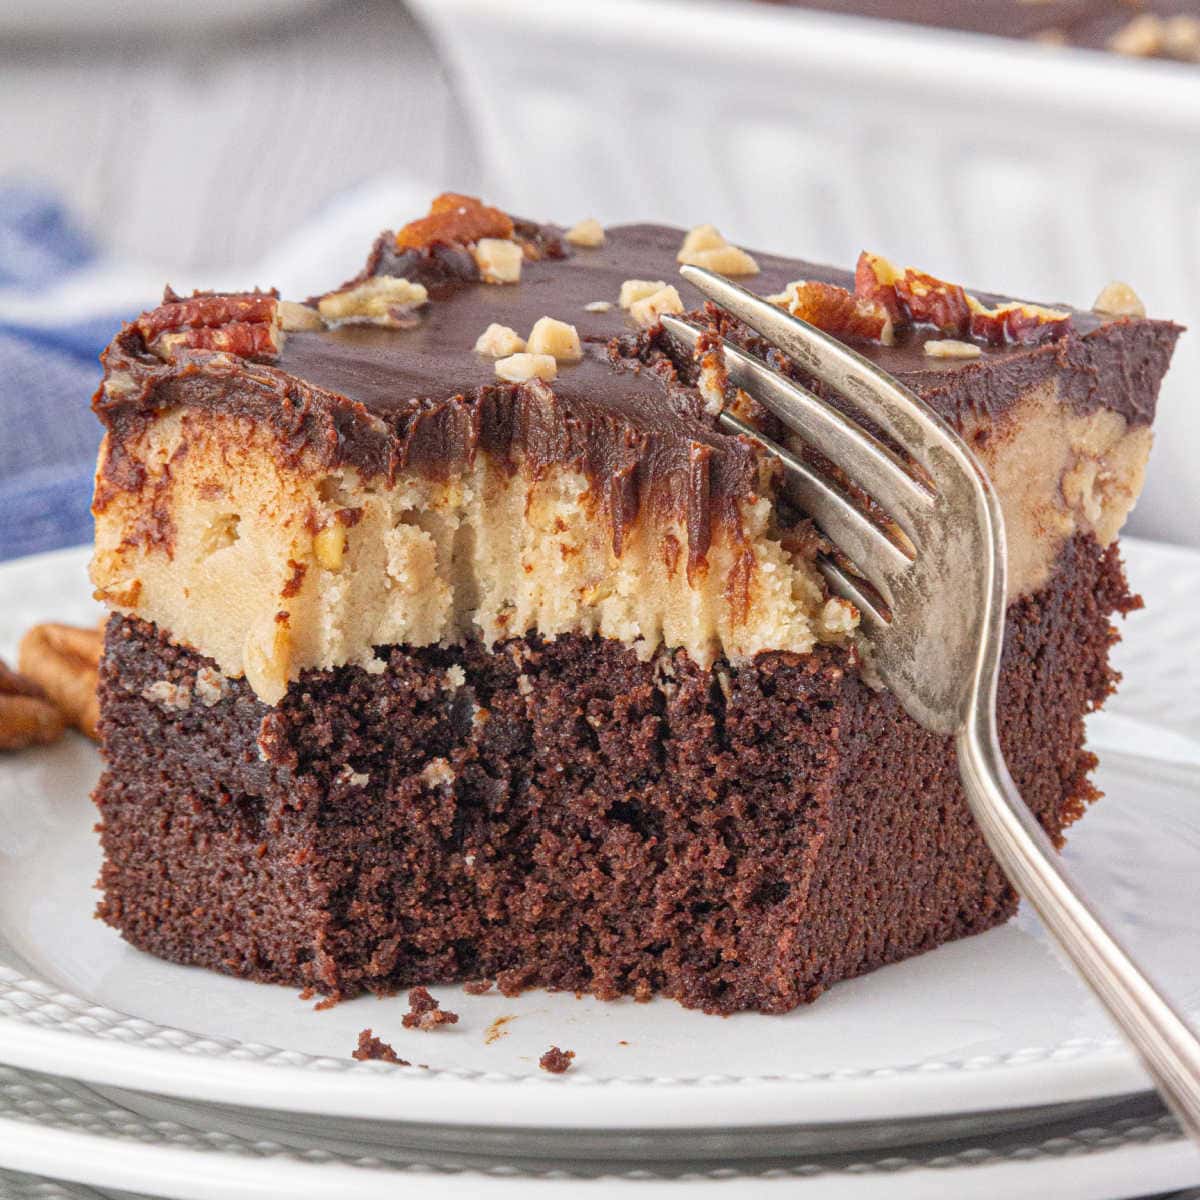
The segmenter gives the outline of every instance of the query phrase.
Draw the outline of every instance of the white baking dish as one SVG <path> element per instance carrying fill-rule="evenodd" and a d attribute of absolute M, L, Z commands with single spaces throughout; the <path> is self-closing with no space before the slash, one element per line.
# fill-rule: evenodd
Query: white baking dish
<path fill-rule="evenodd" d="M 1163 400 L 1155 458 L 1135 529 L 1200 545 L 1200 311 L 1200 69 L 734 0 L 411 0 L 440 46 L 470 112 L 483 159 L 489 199 L 523 213 L 566 220 L 592 214 L 606 221 L 658 219 L 686 225 L 710 220 L 739 243 L 849 264 L 865 246 L 958 282 L 1086 307 L 1113 277 L 1131 281 L 1154 315 L 1171 315 L 1197 330 L 1180 348 Z"/>

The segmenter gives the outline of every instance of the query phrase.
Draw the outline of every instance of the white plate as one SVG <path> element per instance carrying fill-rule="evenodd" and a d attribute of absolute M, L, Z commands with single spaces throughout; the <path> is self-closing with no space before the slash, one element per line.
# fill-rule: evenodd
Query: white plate
<path fill-rule="evenodd" d="M 1147 1081 L 1086 992 L 1056 960 L 1032 917 L 838 986 L 812 1006 L 778 1018 L 747 1014 L 723 1020 L 684 1010 L 670 1001 L 605 1003 L 534 991 L 515 1000 L 437 988 L 440 999 L 463 1016 L 459 1025 L 431 1034 L 401 1030 L 405 1000 L 362 998 L 319 1013 L 292 992 L 171 965 L 134 951 L 91 917 L 98 858 L 87 791 L 99 767 L 93 748 L 75 739 L 48 750 L 5 758 L 0 771 L 0 1062 L 192 1100 L 330 1116 L 406 1122 L 411 1133 L 518 1136 L 553 1130 L 580 1133 L 714 1130 L 783 1133 L 875 1122 L 946 1119 L 965 1113 L 1095 1101 L 1144 1090 Z M 1200 641 L 1200 620 L 1191 599 L 1200 587 L 1200 553 L 1129 543 L 1133 581 L 1149 595 L 1150 609 L 1131 618 L 1121 658 L 1129 674 L 1123 696 L 1093 729 L 1103 744 L 1099 782 L 1110 794 L 1072 834 L 1068 855 L 1111 919 L 1189 1012 L 1200 1012 L 1197 864 L 1200 847 L 1200 704 L 1190 675 Z M 89 614 L 82 552 L 70 552 L 0 567 L 0 653 L 34 620 Z M 424 1070 L 354 1063 L 349 1056 L 362 1027 L 370 1026 Z M 577 1050 L 575 1069 L 556 1079 L 537 1070 L 537 1058 L 551 1043 Z M 505 1036 L 488 1043 L 488 1025 L 505 1015 Z"/>
<path fill-rule="evenodd" d="M 0 1166 L 102 1188 L 116 1188 L 183 1200 L 293 1200 L 297 1197 L 354 1196 L 358 1200 L 392 1200 L 402 1194 L 523 1200 L 529 1196 L 578 1200 L 597 1193 L 630 1199 L 705 1196 L 715 1192 L 745 1200 L 766 1196 L 811 1196 L 816 1200 L 925 1200 L 934 1195 L 966 1200 L 1052 1195 L 1057 1200 L 1108 1200 L 1175 1189 L 1200 1182 L 1200 1154 L 1180 1137 L 1173 1121 L 1130 1104 L 1086 1125 L 1064 1121 L 1023 1135 L 931 1145 L 907 1152 L 814 1157 L 724 1164 L 712 1161 L 675 1164 L 583 1165 L 572 1157 L 531 1166 L 464 1156 L 435 1160 L 313 1135 L 285 1137 L 253 1120 L 203 1119 L 186 1106 L 144 1097 L 139 1112 L 115 1103 L 82 1084 L 0 1067 Z M 43 1195 L 65 1200 L 60 1190 L 35 1191 L 14 1191 L 21 1198 Z M 0 1198 L 5 1196 L 5 1174 L 0 1170 Z"/>

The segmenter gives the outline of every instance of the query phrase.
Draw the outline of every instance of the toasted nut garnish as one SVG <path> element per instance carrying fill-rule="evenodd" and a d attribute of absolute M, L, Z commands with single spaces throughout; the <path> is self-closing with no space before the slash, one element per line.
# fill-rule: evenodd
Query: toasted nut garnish
<path fill-rule="evenodd" d="M 37 685 L 13 671 L 0 660 L 0 751 L 21 749 L 32 746 L 50 744 L 62 735 L 65 725 L 61 712 Z"/>
<path fill-rule="evenodd" d="M 667 286 L 652 294 L 636 301 L 630 307 L 630 315 L 640 327 L 647 328 L 656 325 L 664 314 L 678 314 L 685 311 L 680 296 L 674 286 Z"/>
<path fill-rule="evenodd" d="M 249 358 L 275 357 L 282 348 L 283 336 L 279 322 L 277 297 L 272 293 L 198 293 L 189 298 L 178 297 L 168 289 L 163 304 L 138 318 L 135 324 L 148 350 L 169 363 L 180 349 L 212 350 Z"/>
<path fill-rule="evenodd" d="M 948 359 L 973 359 L 981 357 L 982 353 L 981 347 L 975 343 L 952 339 L 927 340 L 924 346 L 924 354 L 929 357 Z"/>
<path fill-rule="evenodd" d="M 1165 31 L 1163 19 L 1153 14 L 1145 13 L 1135 17 L 1113 35 L 1107 43 L 1110 50 L 1126 55 L 1140 57 L 1150 57 L 1161 53 L 1164 47 Z"/>
<path fill-rule="evenodd" d="M 1016 344 L 1033 344 L 1063 336 L 1071 327 L 1071 316 L 1069 312 L 1051 309 L 1038 305 L 1019 302 L 1008 302 L 991 309 L 987 308 L 971 295 L 966 295 L 971 312 L 969 332 L 993 345 Z"/>
<path fill-rule="evenodd" d="M 583 247 L 593 248 L 602 245 L 605 239 L 604 229 L 598 220 L 590 218 L 579 222 L 566 232 L 564 236 L 569 243 Z"/>
<path fill-rule="evenodd" d="M 888 309 L 877 300 L 854 294 L 844 288 L 821 281 L 801 280 L 789 284 L 780 302 L 794 315 L 836 337 L 850 336 L 879 341 L 886 346 L 894 343 L 894 325 Z"/>
<path fill-rule="evenodd" d="M 423 249 L 436 243 L 451 244 L 472 244 L 483 238 L 509 239 L 513 236 L 514 228 L 511 218 L 502 211 L 484 205 L 476 198 L 454 193 L 446 193 L 439 196 L 432 202 L 429 215 L 409 223 L 396 234 L 397 249 Z"/>
<path fill-rule="evenodd" d="M 677 256 L 677 261 L 705 268 L 729 276 L 755 275 L 759 272 L 758 264 L 747 252 L 731 245 L 711 224 L 694 227 L 686 236 Z"/>
<path fill-rule="evenodd" d="M 278 306 L 278 314 L 280 326 L 285 332 L 304 332 L 324 329 L 324 322 L 319 312 L 309 306 L 291 301 L 279 301 Z"/>
<path fill-rule="evenodd" d="M 98 667 L 102 646 L 102 634 L 98 628 L 84 628 L 62 624 L 46 624 L 33 627 L 21 640 L 18 657 L 19 670 L 43 690 L 69 723 L 93 739 L 97 738 L 98 704 L 97 693 Z"/>
<path fill-rule="evenodd" d="M 346 545 L 346 529 L 341 523 L 336 522 L 318 531 L 313 540 L 314 555 L 319 565 L 325 570 L 336 572 L 341 569 Z"/>
<path fill-rule="evenodd" d="M 610 301 L 599 300 L 590 302 L 584 305 L 584 310 L 590 313 L 606 313 L 612 309 L 613 305 Z"/>
<path fill-rule="evenodd" d="M 1098 295 L 1092 307 L 1094 311 L 1103 315 L 1145 317 L 1146 311 L 1144 304 L 1130 285 L 1121 281 L 1113 281 L 1106 285 Z"/>
<path fill-rule="evenodd" d="M 525 350 L 525 342 L 514 329 L 495 323 L 491 323 L 473 346 L 476 352 L 495 358 L 507 357 Z"/>
<path fill-rule="evenodd" d="M 292 642 L 288 620 L 277 617 L 271 629 L 265 636 L 257 635 L 252 631 L 247 635 L 243 648 L 243 666 L 246 679 L 257 696 L 267 704 L 276 704 L 286 694 L 291 657 Z"/>
<path fill-rule="evenodd" d="M 1200 62 L 1200 16 L 1178 15 L 1165 20 L 1163 35 L 1164 51 L 1172 57 L 1186 61 Z"/>
<path fill-rule="evenodd" d="M 505 358 L 497 360 L 495 364 L 495 373 L 499 378 L 511 382 L 524 382 L 536 378 L 549 382 L 555 380 L 557 373 L 557 364 L 554 357 L 546 354 L 517 353 Z"/>
<path fill-rule="evenodd" d="M 537 355 L 550 355 L 560 362 L 572 363 L 580 361 L 583 357 L 579 336 L 574 325 L 544 315 L 535 323 L 527 340 L 527 348 L 530 353 Z"/>
<path fill-rule="evenodd" d="M 677 262 L 686 263 L 691 261 L 691 256 L 699 252 L 710 250 L 726 246 L 728 242 L 712 224 L 703 224 L 693 228 L 686 234 L 683 242 L 677 254 Z"/>
<path fill-rule="evenodd" d="M 515 241 L 493 238 L 483 238 L 477 243 L 472 252 L 482 280 L 487 283 L 510 284 L 519 282 L 523 258 L 522 248 Z"/>
<path fill-rule="evenodd" d="M 688 263 L 728 276 L 747 276 L 759 273 L 759 267 L 755 259 L 745 251 L 731 245 L 698 251 L 688 258 Z"/>
<path fill-rule="evenodd" d="M 647 280 L 629 279 L 622 283 L 619 296 L 619 304 L 622 309 L 630 309 L 635 302 L 652 295 L 666 287 L 665 281 L 659 280 L 655 281 Z"/>
<path fill-rule="evenodd" d="M 428 302 L 428 294 L 424 285 L 399 277 L 378 274 L 351 288 L 323 296 L 318 303 L 319 314 L 329 322 L 360 321 L 389 326 L 402 326 L 408 324 L 413 309 Z"/>

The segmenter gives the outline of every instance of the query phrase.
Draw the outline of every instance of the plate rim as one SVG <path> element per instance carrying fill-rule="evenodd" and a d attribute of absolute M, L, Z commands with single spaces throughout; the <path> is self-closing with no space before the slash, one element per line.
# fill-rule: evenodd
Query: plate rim
<path fill-rule="evenodd" d="M 1032 1105 L 1077 1102 L 1149 1091 L 1147 1076 L 1118 1038 L 1070 1038 L 1054 1046 L 1032 1047 L 1000 1056 L 788 1076 L 593 1076 L 577 1071 L 560 1078 L 442 1068 L 425 1070 L 343 1060 L 201 1036 L 117 1013 L 24 975 L 0 961 L 0 1063 L 105 1085 L 190 1100 L 350 1118 L 411 1121 L 417 1108 L 421 1121 L 455 1125 L 479 1124 L 479 1110 L 463 1102 L 484 1084 L 493 1100 L 499 1088 L 520 1088 L 520 1103 L 504 1112 L 503 1124 L 524 1129 L 673 1128 L 820 1125 L 887 1119 L 901 1106 L 906 1116 L 936 1116 Z M 0 577 L 52 567 L 65 570 L 85 559 L 88 547 L 73 547 L 0 564 Z M 1200 566 L 1200 550 L 1128 538 L 1126 548 L 1183 557 Z M 157 1045 L 134 1044 L 122 1038 L 156 1036 Z M 720 1094 L 721 1115 L 714 1119 L 713 1096 Z"/>
<path fill-rule="evenodd" d="M 995 1147 L 977 1139 L 834 1155 L 799 1154 L 766 1171 L 701 1162 L 666 1175 L 653 1175 L 631 1164 L 595 1162 L 595 1174 L 572 1172 L 561 1159 L 544 1163 L 497 1161 L 496 1165 L 380 1162 L 369 1147 L 335 1137 L 334 1144 L 306 1149 L 273 1140 L 251 1124 L 235 1135 L 219 1124 L 181 1119 L 169 1110 L 161 1119 L 89 1089 L 10 1070 L 33 1101 L 28 1117 L 0 1116 L 0 1168 L 33 1171 L 86 1186 L 125 1188 L 188 1200 L 242 1197 L 272 1200 L 344 1189 L 369 1200 L 390 1199 L 405 1181 L 418 1182 L 435 1195 L 466 1196 L 577 1195 L 581 1184 L 608 1189 L 620 1185 L 620 1194 L 631 1198 L 660 1195 L 665 1184 L 681 1191 L 722 1182 L 738 1186 L 737 1194 L 759 1196 L 808 1183 L 825 1200 L 853 1200 L 876 1195 L 884 1178 L 890 1194 L 903 1197 L 942 1193 L 949 1182 L 962 1199 L 1012 1193 L 1012 1181 L 1047 1183 L 1050 1174 L 1071 1185 L 1053 1193 L 1069 1200 L 1109 1196 L 1115 1167 L 1156 1191 L 1188 1185 L 1197 1163 L 1195 1152 L 1169 1117 L 1081 1117 L 1065 1128 L 1041 1125 L 1012 1133 Z M 38 1106 L 56 1112 L 50 1122 L 38 1121 Z M 151 1142 L 143 1136 L 149 1128 L 158 1138 Z"/>

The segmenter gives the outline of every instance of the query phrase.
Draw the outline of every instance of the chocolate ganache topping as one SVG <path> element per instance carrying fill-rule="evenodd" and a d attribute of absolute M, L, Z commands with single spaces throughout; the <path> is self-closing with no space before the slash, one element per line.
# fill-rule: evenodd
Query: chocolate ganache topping
<path fill-rule="evenodd" d="M 443 478 L 482 453 L 536 472 L 560 464 L 584 473 L 612 522 L 615 550 L 637 515 L 648 507 L 667 511 L 687 524 L 692 565 L 704 554 L 715 521 L 737 525 L 737 505 L 760 485 L 758 450 L 720 431 L 697 386 L 698 366 L 671 344 L 659 325 L 640 330 L 616 301 L 626 279 L 659 280 L 676 287 L 694 319 L 714 329 L 718 318 L 678 275 L 676 258 L 684 232 L 651 224 L 610 227 L 598 247 L 570 246 L 556 227 L 511 220 L 509 236 L 524 247 L 519 283 L 484 283 L 468 246 L 442 240 L 414 248 L 388 232 L 380 237 L 357 283 L 389 276 L 422 285 L 429 299 L 393 327 L 346 322 L 325 328 L 312 310 L 312 327 L 288 333 L 275 354 L 239 356 L 236 339 L 186 338 L 168 357 L 149 347 L 138 324 L 127 325 L 104 354 L 106 377 L 93 404 L 109 431 L 109 447 L 96 497 L 102 507 L 106 490 L 139 488 L 141 468 L 120 449 L 162 411 L 178 406 L 241 414 L 274 427 L 286 454 L 393 478 L 405 470 Z M 1059 336 L 1039 343 L 987 346 L 972 360 L 930 357 L 925 342 L 945 338 L 944 330 L 915 323 L 898 329 L 894 344 L 855 340 L 854 347 L 900 379 L 953 424 L 999 416 L 1025 389 L 1055 377 L 1062 402 L 1081 413 L 1110 408 L 1133 425 L 1148 425 L 1179 328 L 1170 322 L 1072 311 Z M 507 326 L 523 337 L 546 315 L 577 329 L 583 357 L 559 368 L 553 381 L 504 382 L 474 344 L 489 324 Z M 754 255 L 761 271 L 747 282 L 767 296 L 802 278 L 852 289 L 853 273 L 765 254 Z M 748 332 L 722 323 L 723 331 L 760 349 Z M 250 293 L 238 303 L 257 311 L 260 293 Z M 255 326 L 246 345 L 262 345 L 262 331 Z"/>

